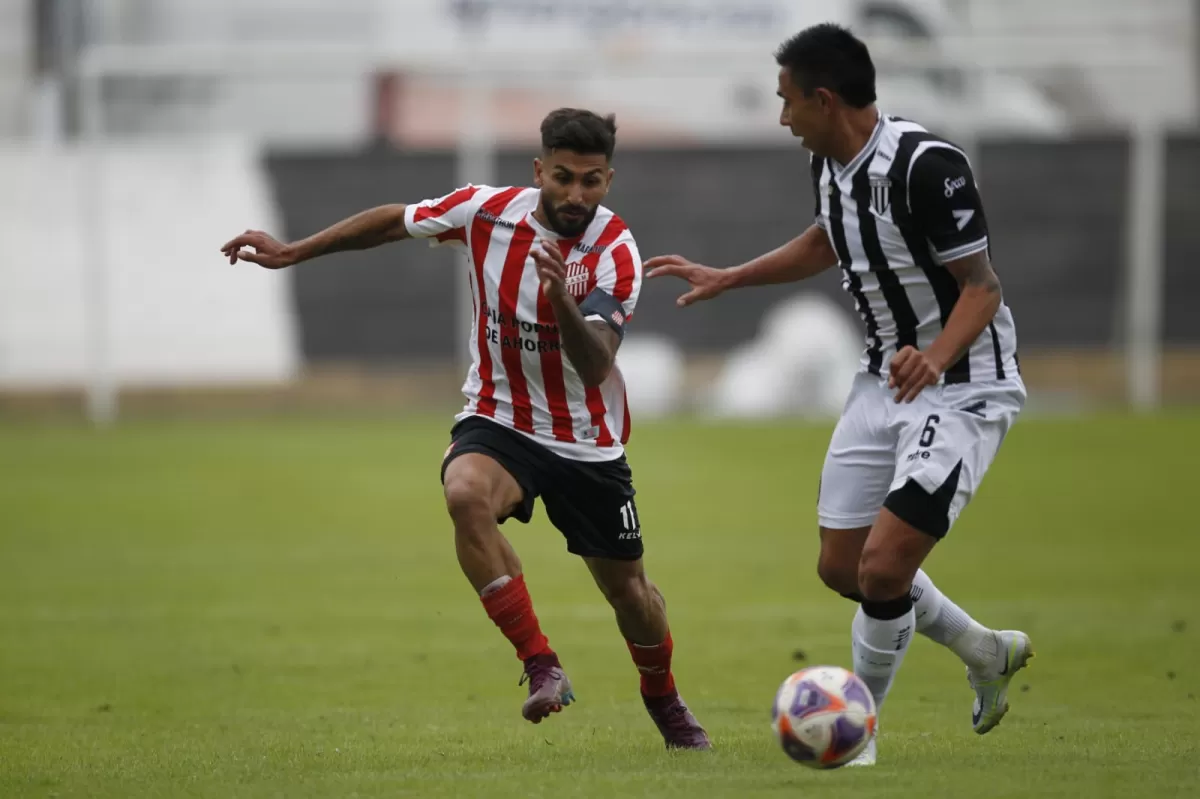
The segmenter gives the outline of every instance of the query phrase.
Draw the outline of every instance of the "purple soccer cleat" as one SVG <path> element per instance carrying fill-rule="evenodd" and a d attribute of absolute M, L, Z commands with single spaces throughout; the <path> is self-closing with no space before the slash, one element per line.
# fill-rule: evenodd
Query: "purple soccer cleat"
<path fill-rule="evenodd" d="M 706 732 L 686 706 L 677 692 L 666 696 L 658 697 L 643 696 L 645 707 L 660 731 L 668 749 L 680 749 L 707 750 L 711 749 L 711 742 Z"/>
<path fill-rule="evenodd" d="M 534 656 L 524 661 L 525 669 L 519 684 L 529 683 L 529 694 L 522 708 L 522 714 L 525 719 L 535 724 L 539 723 L 552 713 L 556 713 L 575 700 L 570 682 L 563 670 L 557 656 L 552 653 Z"/>

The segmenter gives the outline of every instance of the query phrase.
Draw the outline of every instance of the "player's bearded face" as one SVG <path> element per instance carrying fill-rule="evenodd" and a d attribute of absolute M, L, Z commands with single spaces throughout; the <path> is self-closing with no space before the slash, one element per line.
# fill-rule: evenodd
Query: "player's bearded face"
<path fill-rule="evenodd" d="M 535 180 L 541 191 L 541 210 L 547 225 L 562 237 L 573 237 L 582 234 L 591 224 L 610 184 L 612 172 L 604 155 L 584 155 L 563 151 L 557 151 L 535 163 Z"/>
<path fill-rule="evenodd" d="M 557 233 L 566 237 L 572 237 L 582 234 L 589 226 L 593 220 L 598 209 L 598 205 L 589 208 L 585 205 L 568 201 L 555 205 L 547 195 L 543 192 L 542 199 L 543 210 L 551 228 Z"/>

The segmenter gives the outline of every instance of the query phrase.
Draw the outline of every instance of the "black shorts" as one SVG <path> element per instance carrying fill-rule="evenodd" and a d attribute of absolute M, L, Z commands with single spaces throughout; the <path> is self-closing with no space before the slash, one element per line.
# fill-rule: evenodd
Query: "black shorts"
<path fill-rule="evenodd" d="M 441 472 L 443 483 L 447 467 L 456 457 L 470 453 L 483 454 L 493 459 L 512 475 L 523 490 L 523 501 L 509 516 L 498 520 L 501 524 L 510 517 L 527 524 L 532 518 L 535 499 L 540 496 L 550 522 L 565 536 L 568 552 L 579 556 L 633 561 L 642 557 L 643 548 L 631 472 L 624 456 L 605 462 L 582 462 L 561 457 L 522 434 L 482 417 L 469 417 L 455 424 L 451 432 L 451 445 L 442 463 Z"/>

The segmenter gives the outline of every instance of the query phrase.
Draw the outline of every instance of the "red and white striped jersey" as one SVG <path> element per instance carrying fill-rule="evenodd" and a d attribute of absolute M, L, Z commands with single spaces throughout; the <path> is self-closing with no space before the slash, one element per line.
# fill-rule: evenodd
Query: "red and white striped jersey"
<path fill-rule="evenodd" d="M 632 315 L 641 289 L 642 263 L 634 239 L 622 220 L 602 205 L 584 235 L 568 239 L 539 224 L 533 214 L 541 199 L 537 188 L 466 186 L 446 196 L 407 206 L 405 221 L 409 234 L 465 250 L 470 260 L 474 313 L 470 348 L 473 361 L 462 390 L 468 403 L 457 419 L 482 415 L 520 432 L 563 457 L 585 461 L 606 461 L 620 457 L 631 430 L 624 380 L 617 366 L 600 387 L 586 387 L 561 347 L 557 323 L 549 300 L 544 295 L 529 251 L 543 240 L 557 241 L 567 263 L 567 289 L 579 304 L 597 287 L 620 301 L 626 320 Z"/>

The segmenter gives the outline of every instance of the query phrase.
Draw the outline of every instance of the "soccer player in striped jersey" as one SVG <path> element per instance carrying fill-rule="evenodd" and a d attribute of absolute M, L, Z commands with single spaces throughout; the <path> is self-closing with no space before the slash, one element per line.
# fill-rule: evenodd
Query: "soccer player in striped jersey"
<path fill-rule="evenodd" d="M 799 281 L 837 265 L 866 325 L 866 345 L 861 366 L 828 449 L 819 490 L 820 578 L 833 590 L 860 603 L 851 627 L 854 667 L 882 704 L 915 630 L 952 649 L 964 661 L 976 698 L 972 715 L 975 732 L 988 733 L 1006 713 L 1008 683 L 1033 653 L 1026 633 L 986 629 L 943 595 L 919 567 L 969 502 L 1025 402 L 1026 392 L 1017 367 L 1015 326 L 989 258 L 989 238 L 983 206 L 968 160 L 960 148 L 914 123 L 881 113 L 876 107 L 875 72 L 867 47 L 844 28 L 826 24 L 806 29 L 783 44 L 777 53 L 781 121 L 811 152 L 811 177 L 817 204 L 816 223 L 792 241 L 737 268 L 715 269 L 675 256 L 656 256 L 645 263 L 650 276 L 677 275 L 691 284 L 679 305 L 710 299 L 731 288 Z M 857 764 L 873 764 L 877 749 L 873 740 Z"/>
<path fill-rule="evenodd" d="M 547 115 L 541 126 L 542 156 L 534 161 L 534 187 L 465 186 L 441 198 L 369 209 L 299 242 L 284 244 L 259 231 L 247 231 L 221 248 L 232 264 L 239 260 L 279 269 L 334 252 L 369 248 L 404 239 L 421 238 L 460 249 L 469 256 L 475 313 L 470 347 L 473 360 L 463 390 L 467 404 L 456 420 L 441 468 L 446 504 L 454 525 L 458 561 L 490 617 L 515 647 L 530 686 L 522 715 L 535 724 L 574 701 L 570 683 L 535 614 L 519 558 L 497 525 L 510 518 L 528 523 L 539 495 L 550 521 L 565 537 L 568 551 L 582 557 L 610 605 L 640 675 L 643 702 L 669 748 L 708 749 L 711 741 L 677 693 L 671 669 L 673 644 L 662 595 L 644 572 L 642 539 L 631 472 L 622 449 L 631 431 L 623 378 L 614 360 L 641 291 L 642 267 L 636 243 L 623 221 L 601 203 L 610 188 L 616 128 L 614 119 L 578 109 L 560 109 Z"/>

